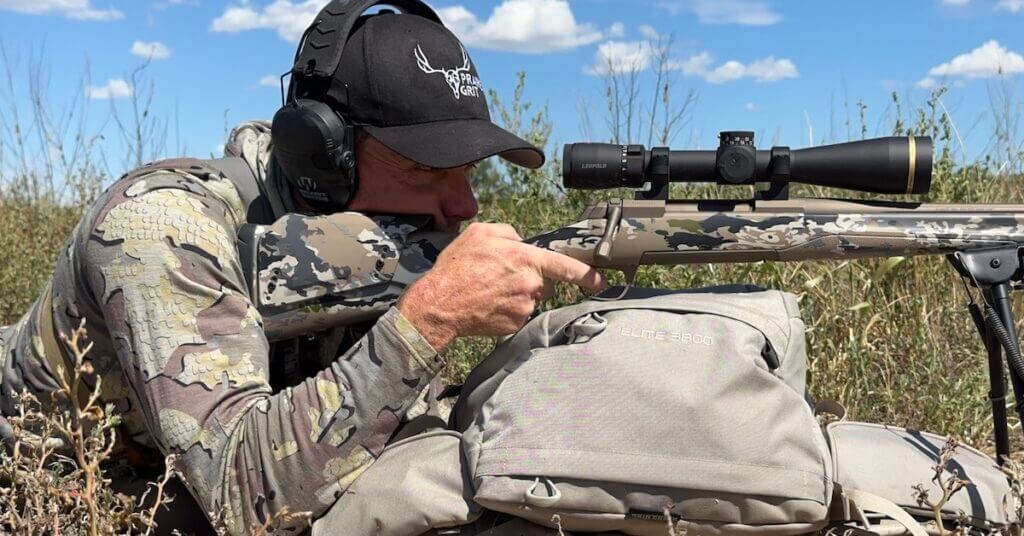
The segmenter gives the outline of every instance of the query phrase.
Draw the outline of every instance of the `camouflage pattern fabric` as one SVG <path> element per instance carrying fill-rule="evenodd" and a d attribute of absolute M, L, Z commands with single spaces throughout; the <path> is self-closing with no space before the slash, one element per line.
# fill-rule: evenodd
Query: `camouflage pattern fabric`
<path fill-rule="evenodd" d="M 268 226 L 255 226 L 253 237 L 242 241 L 251 245 L 242 252 L 251 259 L 252 273 L 247 275 L 256 306 L 264 321 L 264 331 L 270 342 L 343 325 L 352 325 L 381 315 L 394 303 L 405 289 L 433 266 L 441 250 L 455 238 L 456 234 L 421 230 L 429 220 L 427 216 L 375 216 L 371 218 L 353 211 L 319 216 L 288 214 Z"/>
<path fill-rule="evenodd" d="M 228 179 L 191 159 L 140 168 L 113 184 L 87 212 L 60 253 L 51 284 L 51 299 L 40 298 L 17 324 L 0 331 L 0 415 L 13 412 L 12 395 L 26 389 L 45 401 L 57 385 L 58 366 L 65 357 L 46 354 L 46 346 L 68 353 L 61 343 L 46 339 L 45 316 L 52 318 L 52 332 L 68 333 L 84 319 L 94 348 L 88 357 L 102 382 L 102 398 L 123 416 L 124 431 L 137 443 L 180 455 L 180 470 L 194 496 L 212 519 L 221 519 L 232 533 L 242 533 L 283 507 L 320 515 L 379 454 L 411 406 L 417 404 L 443 364 L 441 358 L 395 308 L 388 309 L 359 341 L 314 376 L 273 394 L 270 384 L 270 347 L 246 283 L 235 244 L 236 231 L 247 221 L 238 192 Z M 281 181 L 269 164 L 269 123 L 247 123 L 234 130 L 227 152 L 243 156 L 271 192 L 280 192 Z M 285 194 L 271 200 L 276 213 L 290 209 Z"/>
<path fill-rule="evenodd" d="M 651 201 L 622 201 L 618 207 L 603 203 L 588 207 L 581 220 L 559 229 L 533 237 L 528 242 L 572 257 L 594 266 L 624 269 L 641 265 L 774 260 L 778 261 L 944 254 L 956 251 L 1002 247 L 1018 247 L 1024 243 L 1024 205 L 953 205 L 862 202 L 822 199 L 793 199 L 780 201 L 719 201 L 706 203 Z"/>
<path fill-rule="evenodd" d="M 8 341 L 12 340 L 16 326 L 5 326 L 0 328 L 0 380 L 2 380 L 7 358 Z M 0 411 L 0 450 L 8 440 L 13 440 L 13 435 L 14 431 L 9 423 L 4 417 L 4 413 Z M 0 383 L 0 410 L 3 410 L 5 394 L 3 391 L 2 383 Z"/>

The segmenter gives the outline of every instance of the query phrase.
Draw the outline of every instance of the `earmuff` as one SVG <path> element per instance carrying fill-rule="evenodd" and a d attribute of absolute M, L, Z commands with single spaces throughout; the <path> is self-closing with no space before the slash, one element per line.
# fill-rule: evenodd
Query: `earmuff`
<path fill-rule="evenodd" d="M 363 15 L 374 6 L 384 5 L 396 8 L 402 13 L 421 16 L 441 24 L 441 20 L 431 8 L 419 0 L 333 0 L 323 8 L 303 35 L 297 48 L 288 89 L 283 105 L 274 115 L 271 132 L 274 156 L 289 183 L 301 197 L 317 210 L 328 212 L 342 210 L 355 192 L 358 184 L 355 150 L 355 125 L 345 118 L 346 102 L 337 103 L 333 106 L 300 93 L 308 88 L 327 85 L 334 78 L 346 43 Z"/>

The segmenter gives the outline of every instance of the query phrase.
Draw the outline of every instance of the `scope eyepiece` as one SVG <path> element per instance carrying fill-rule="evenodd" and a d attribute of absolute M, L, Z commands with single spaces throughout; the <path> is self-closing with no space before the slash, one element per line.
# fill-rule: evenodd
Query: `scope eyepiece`
<path fill-rule="evenodd" d="M 746 185 L 761 181 L 779 184 L 794 182 L 886 194 L 925 194 L 930 188 L 933 150 L 932 139 L 926 136 L 908 137 L 887 137 L 793 150 L 786 147 L 774 147 L 770 150 L 757 150 L 754 144 L 754 133 L 747 131 L 727 131 L 720 133 L 719 149 L 702 151 L 655 148 L 661 154 L 668 154 L 667 171 L 663 163 L 652 165 L 652 152 L 641 145 L 625 145 L 598 143 L 578 143 L 565 145 L 563 153 L 563 182 L 566 187 L 579 189 L 642 188 L 652 174 L 667 175 L 669 182 L 712 182 L 725 185 Z"/>

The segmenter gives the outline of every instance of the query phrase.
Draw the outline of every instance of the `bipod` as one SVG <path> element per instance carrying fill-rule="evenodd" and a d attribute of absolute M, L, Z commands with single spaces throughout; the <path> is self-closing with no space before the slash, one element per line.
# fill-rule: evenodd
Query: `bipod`
<path fill-rule="evenodd" d="M 1003 353 L 1005 352 L 1015 399 L 1014 407 L 1020 421 L 1024 424 L 1024 362 L 1014 324 L 1010 296 L 1012 289 L 1011 282 L 1020 281 L 1022 276 L 1020 254 L 1016 247 L 957 252 L 946 257 L 966 282 L 981 292 L 981 306 L 976 300 L 968 288 L 968 309 L 987 350 L 990 384 L 989 397 L 992 409 L 997 464 L 1003 465 L 1010 452 L 1006 408 L 1006 382 L 1003 364 Z"/>

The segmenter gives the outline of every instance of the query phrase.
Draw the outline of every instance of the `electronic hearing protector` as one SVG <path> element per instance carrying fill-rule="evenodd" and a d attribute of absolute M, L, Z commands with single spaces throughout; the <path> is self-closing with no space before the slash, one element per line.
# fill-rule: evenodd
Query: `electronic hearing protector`
<path fill-rule="evenodd" d="M 408 15 L 417 15 L 443 24 L 434 11 L 420 0 L 332 0 L 317 16 L 301 37 L 295 56 L 287 96 L 282 95 L 284 104 L 274 115 L 271 132 L 274 157 L 289 183 L 312 207 L 324 211 L 334 211 L 343 209 L 357 188 L 354 124 L 344 117 L 348 102 L 336 102 L 334 107 L 323 101 L 304 97 L 310 88 L 325 87 L 342 73 L 336 73 L 345 45 L 365 12 L 374 6 L 383 5 L 393 7 Z"/>

